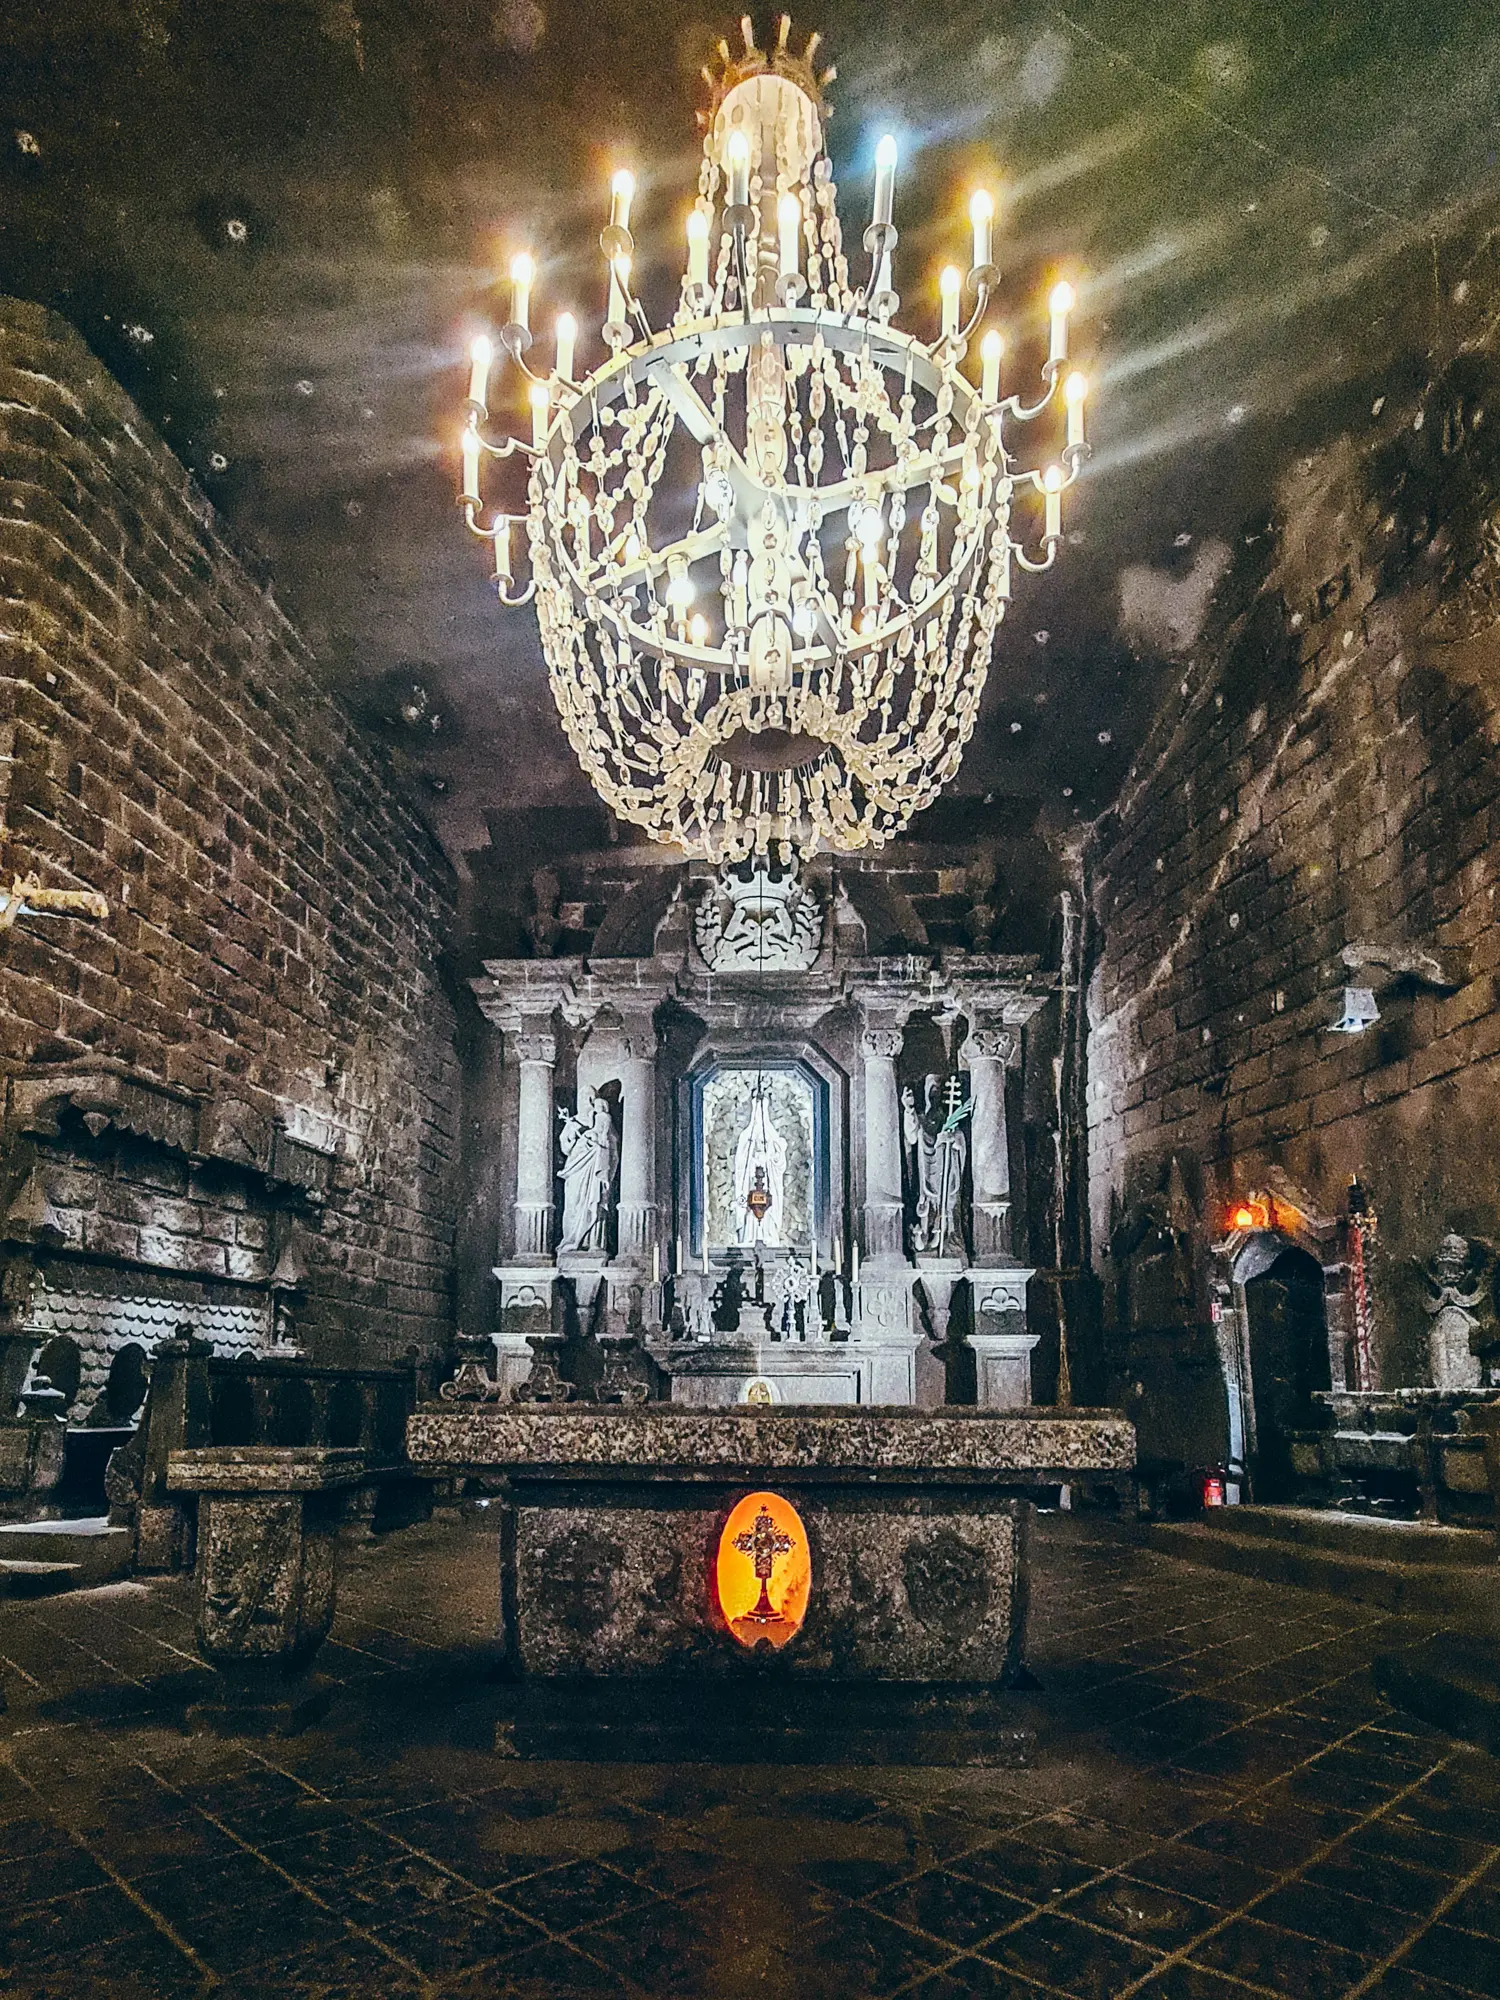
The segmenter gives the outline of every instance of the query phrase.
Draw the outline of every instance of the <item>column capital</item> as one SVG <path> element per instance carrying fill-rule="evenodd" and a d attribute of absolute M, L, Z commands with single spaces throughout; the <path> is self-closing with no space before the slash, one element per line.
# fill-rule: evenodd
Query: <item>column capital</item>
<path fill-rule="evenodd" d="M 551 1067 L 555 1066 L 557 1059 L 557 1044 L 555 1036 L 548 1032 L 539 1032 L 532 1029 L 523 1029 L 512 1032 L 510 1039 L 515 1056 L 520 1063 L 538 1063 Z"/>
<path fill-rule="evenodd" d="M 904 1042 L 904 1029 L 898 1026 L 878 1025 L 868 1025 L 863 1029 L 860 1039 L 861 1054 L 866 1060 L 875 1059 L 894 1060 L 900 1055 Z"/>
<path fill-rule="evenodd" d="M 1008 1027 L 988 1026 L 971 1028 L 959 1052 L 960 1063 L 965 1067 L 977 1060 L 988 1060 L 1008 1064 L 1013 1060 L 1019 1045 L 1019 1036 Z"/>

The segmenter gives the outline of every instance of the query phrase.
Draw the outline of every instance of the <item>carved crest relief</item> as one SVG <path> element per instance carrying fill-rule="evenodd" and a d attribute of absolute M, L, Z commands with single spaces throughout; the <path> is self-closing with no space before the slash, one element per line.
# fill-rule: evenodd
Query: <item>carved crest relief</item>
<path fill-rule="evenodd" d="M 763 861 L 756 861 L 748 871 L 725 869 L 700 902 L 694 917 L 695 939 L 704 961 L 715 972 L 796 972 L 809 970 L 817 957 L 822 935 L 822 908 L 816 895 L 801 882 L 794 866 L 776 878 Z"/>

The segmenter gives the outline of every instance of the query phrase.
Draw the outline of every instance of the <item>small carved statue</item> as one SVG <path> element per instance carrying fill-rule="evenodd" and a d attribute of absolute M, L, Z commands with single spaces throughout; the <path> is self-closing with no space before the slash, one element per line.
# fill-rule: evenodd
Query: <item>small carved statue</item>
<path fill-rule="evenodd" d="M 597 1091 L 585 1090 L 577 1113 L 562 1111 L 559 1143 L 562 1152 L 563 1212 L 559 1252 L 607 1252 L 611 1200 L 619 1159 L 619 1148 L 609 1104 Z"/>
<path fill-rule="evenodd" d="M 957 1077 L 949 1077 L 944 1085 L 936 1074 L 928 1074 L 924 1081 L 923 1102 L 919 1110 L 911 1085 L 902 1092 L 903 1133 L 914 1200 L 913 1240 L 916 1251 L 943 1255 L 950 1244 L 961 1252 L 958 1211 L 969 1144 L 965 1125 L 972 1108 Z"/>
<path fill-rule="evenodd" d="M 1495 1332 L 1484 1310 L 1484 1257 L 1475 1258 L 1470 1241 L 1454 1232 L 1443 1237 L 1429 1263 L 1421 1268 L 1430 1290 L 1424 1307 L 1432 1319 L 1428 1337 L 1433 1384 L 1439 1389 L 1460 1391 L 1482 1387 L 1481 1353 L 1495 1343 Z"/>

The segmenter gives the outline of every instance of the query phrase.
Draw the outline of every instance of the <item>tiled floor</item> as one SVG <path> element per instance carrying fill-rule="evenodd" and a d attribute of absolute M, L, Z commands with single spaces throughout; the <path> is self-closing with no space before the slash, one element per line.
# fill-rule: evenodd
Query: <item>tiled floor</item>
<path fill-rule="evenodd" d="M 11 1709 L 0 1721 L 0 1992 L 7 2000 L 168 1999 L 198 1993 L 285 2000 L 691 1995 L 866 1996 L 1238 2000 L 1268 1994 L 1311 2000 L 1459 2000 L 1500 1995 L 1500 1764 L 1386 1711 L 1370 1687 L 1369 1658 L 1418 1632 L 1381 1614 L 1177 1564 L 1072 1521 L 1043 1523 L 1031 1655 L 1043 1691 L 1016 1701 L 1039 1735 L 1031 1765 L 1001 1770 L 535 1764 L 496 1755 L 494 1721 L 505 1705 L 484 1648 L 495 1604 L 494 1540 L 471 1528 L 437 1525 L 350 1550 L 339 1621 L 323 1662 L 346 1686 L 326 1727 L 270 1746 L 182 1734 L 179 1717 L 195 1666 L 186 1586 L 136 1584 L 0 1608 L 0 1665 Z"/>

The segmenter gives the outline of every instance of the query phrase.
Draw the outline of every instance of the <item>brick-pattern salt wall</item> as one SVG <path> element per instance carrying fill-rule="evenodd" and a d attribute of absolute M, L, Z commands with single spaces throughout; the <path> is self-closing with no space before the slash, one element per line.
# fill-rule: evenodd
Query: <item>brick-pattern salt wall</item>
<path fill-rule="evenodd" d="M 0 788 L 4 793 L 3 874 L 37 868 L 47 885 L 99 888 L 113 906 L 107 923 L 23 921 L 0 946 L 0 1062 L 9 1067 L 106 1055 L 141 1075 L 219 1100 L 236 1098 L 338 1156 L 330 1201 L 313 1249 L 303 1335 L 318 1352 L 374 1358 L 440 1339 L 450 1324 L 458 1107 L 452 1012 L 436 971 L 452 906 L 452 874 L 380 759 L 321 687 L 299 636 L 226 547 L 190 479 L 64 321 L 29 305 L 0 300 Z M 150 1262 L 213 1274 L 221 1261 L 186 1186 L 151 1216 L 134 1209 L 103 1220 L 152 1232 Z M 160 1240 L 178 1231 L 181 1255 Z"/>
<path fill-rule="evenodd" d="M 1288 476 L 1273 527 L 1244 546 L 1210 627 L 1182 675 L 1091 855 L 1097 960 L 1089 996 L 1090 1192 L 1096 1245 L 1107 1245 L 1111 1216 L 1163 1187 L 1174 1151 L 1202 1197 L 1205 1235 L 1229 1192 L 1262 1186 L 1275 1168 L 1327 1215 L 1340 1213 L 1351 1173 L 1369 1185 L 1382 1221 L 1374 1265 L 1384 1383 L 1425 1379 L 1424 1318 L 1413 1259 L 1426 1256 L 1447 1228 L 1482 1238 L 1500 1233 L 1500 937 L 1495 907 L 1500 809 L 1500 587 L 1495 432 L 1481 425 L 1486 379 L 1470 366 L 1435 385 L 1422 409 L 1389 414 L 1380 444 L 1343 444 Z M 1420 951 L 1437 960 L 1458 989 L 1447 994 L 1342 963 L 1350 945 Z M 1345 983 L 1380 987 L 1381 1024 L 1361 1036 L 1331 1035 Z"/>

